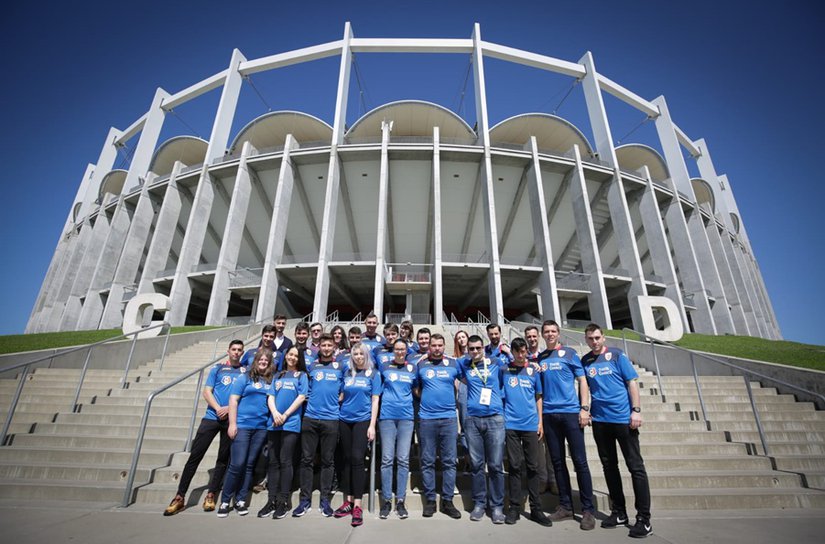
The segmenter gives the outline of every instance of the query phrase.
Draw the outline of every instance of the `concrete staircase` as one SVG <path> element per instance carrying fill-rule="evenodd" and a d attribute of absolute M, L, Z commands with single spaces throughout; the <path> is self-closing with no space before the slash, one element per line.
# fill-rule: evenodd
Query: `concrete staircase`
<path fill-rule="evenodd" d="M 701 377 L 710 430 L 703 419 L 692 377 L 662 377 L 667 402 L 663 402 L 655 375 L 640 368 L 645 423 L 642 432 L 642 447 L 650 479 L 654 509 L 825 508 L 825 417 L 808 403 L 795 403 L 793 398 L 753 384 L 762 421 L 769 438 L 770 457 L 763 456 L 742 377 Z M 126 389 L 119 388 L 120 372 L 99 371 L 89 374 L 78 413 L 68 410 L 78 375 L 71 371 L 37 370 L 24 390 L 25 397 L 15 418 L 11 445 L 0 447 L 0 498 L 21 500 L 54 499 L 119 503 L 122 497 L 136 436 L 147 393 L 211 359 L 214 345 L 205 342 L 169 356 L 161 372 L 154 361 L 135 370 Z M 163 508 L 173 496 L 188 453 L 182 452 L 196 391 L 196 379 L 191 379 L 156 399 L 136 476 L 135 502 Z M 585 432 L 598 509 L 609 510 L 606 488 L 591 431 Z M 217 450 L 217 439 L 192 483 L 188 504 L 197 504 L 201 500 Z M 469 476 L 461 475 L 458 482 L 457 506 L 470 506 Z M 10 379 L 0 382 L 0 399 L 6 407 L 14 389 Z M 417 486 L 421 479 L 414 459 L 411 486 Z M 408 502 L 411 509 L 420 509 L 420 500 L 411 495 Z M 545 494 L 546 508 L 554 508 L 556 498 Z M 632 487 L 627 477 L 625 491 L 632 505 Z M 254 496 L 253 507 L 260 505 L 265 496 Z M 196 425 L 205 406 L 199 403 Z"/>
<path fill-rule="evenodd" d="M 77 412 L 69 409 L 79 378 L 79 370 L 39 369 L 30 374 L 13 421 L 9 445 L 0 447 L 0 498 L 22 500 L 74 500 L 114 504 L 122 499 L 146 396 L 158 387 L 212 359 L 214 343 L 204 342 L 168 355 L 162 371 L 157 370 L 159 361 L 153 361 L 131 371 L 126 389 L 121 388 L 122 371 L 90 370 L 87 374 Z M 173 453 L 183 448 L 197 383 L 196 376 L 156 399 L 135 480 L 137 485 L 149 481 L 154 467 L 168 465 Z M 4 418 L 16 387 L 16 380 L 0 380 L 0 416 Z"/>

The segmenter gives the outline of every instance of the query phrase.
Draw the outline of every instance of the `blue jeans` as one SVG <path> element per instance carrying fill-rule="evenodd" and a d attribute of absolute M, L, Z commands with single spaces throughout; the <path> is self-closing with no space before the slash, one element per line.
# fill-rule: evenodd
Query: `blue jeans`
<path fill-rule="evenodd" d="M 544 413 L 543 418 L 543 424 L 546 442 L 554 468 L 555 477 L 559 491 L 559 505 L 573 512 L 571 481 L 565 458 L 565 440 L 567 441 L 577 478 L 582 511 L 594 513 L 592 481 L 587 461 L 583 429 L 579 426 L 578 413 Z"/>
<path fill-rule="evenodd" d="M 455 488 L 456 466 L 457 421 L 455 417 L 438 419 L 420 419 L 419 435 L 421 446 L 421 467 L 425 498 L 429 501 L 436 501 L 436 482 L 435 473 L 436 451 L 440 454 L 442 466 L 442 500 L 452 500 Z"/>
<path fill-rule="evenodd" d="M 392 500 L 393 462 L 397 459 L 397 478 L 395 495 L 397 500 L 404 500 L 409 476 L 409 456 L 414 424 L 412 420 L 387 419 L 379 421 L 379 428 L 381 439 L 381 495 L 384 500 Z"/>
<path fill-rule="evenodd" d="M 231 445 L 230 464 L 226 477 L 221 498 L 221 503 L 230 503 L 234 496 L 236 502 L 245 501 L 253 478 L 253 469 L 267 437 L 267 429 L 238 429 L 237 434 Z"/>
<path fill-rule="evenodd" d="M 465 420 L 466 426 L 465 432 L 469 449 L 472 478 L 472 487 L 473 499 L 475 506 L 487 507 L 487 478 L 484 471 L 484 466 L 486 461 L 490 489 L 489 500 L 489 507 L 503 507 L 504 501 L 504 481 L 503 460 L 505 440 L 504 420 L 502 415 L 494 415 L 483 417 L 472 416 L 468 415 Z"/>

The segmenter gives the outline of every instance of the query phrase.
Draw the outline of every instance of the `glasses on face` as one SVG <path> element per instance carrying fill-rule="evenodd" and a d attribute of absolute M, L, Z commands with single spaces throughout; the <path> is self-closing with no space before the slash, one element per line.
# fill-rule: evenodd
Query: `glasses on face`
<path fill-rule="evenodd" d="M 468 351 L 479 351 L 483 350 L 483 347 L 479 346 L 470 346 L 469 348 L 468 346 Z"/>

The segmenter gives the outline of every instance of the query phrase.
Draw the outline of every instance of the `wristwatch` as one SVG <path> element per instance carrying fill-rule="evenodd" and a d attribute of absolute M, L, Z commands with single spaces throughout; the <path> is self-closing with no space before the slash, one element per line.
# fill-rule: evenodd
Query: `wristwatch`
<path fill-rule="evenodd" d="M 581 405 L 580 408 L 582 410 L 588 412 L 590 411 L 590 406 L 586 405 Z"/>
<path fill-rule="evenodd" d="M 641 407 L 632 407 L 632 411 L 638 413 L 642 412 L 641 411 Z"/>

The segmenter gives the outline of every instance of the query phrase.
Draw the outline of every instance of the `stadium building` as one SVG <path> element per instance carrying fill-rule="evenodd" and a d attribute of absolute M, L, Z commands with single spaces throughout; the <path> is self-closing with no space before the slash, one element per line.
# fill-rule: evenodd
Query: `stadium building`
<path fill-rule="evenodd" d="M 542 318 L 573 325 L 590 319 L 612 328 L 641 327 L 643 297 L 665 297 L 675 305 L 677 318 L 687 331 L 780 338 L 780 330 L 727 178 L 717 173 L 704 140 L 690 137 L 676 125 L 663 96 L 650 101 L 597 72 L 591 53 L 571 62 L 484 41 L 478 25 L 467 39 L 357 39 L 348 24 L 340 40 L 251 60 L 235 49 L 228 68 L 172 95 L 159 88 L 148 111 L 125 130 L 110 129 L 97 162 L 86 169 L 28 323 L 27 332 L 120 327 L 127 303 L 137 296 L 153 292 L 169 298 L 167 318 L 173 325 L 222 323 L 265 319 L 276 312 L 325 320 L 331 314 L 346 316 L 373 307 L 384 321 L 410 315 L 415 321 L 436 323 L 483 314 L 494 320 Z M 470 55 L 476 127 L 442 105 L 412 99 L 373 108 L 350 126 L 345 125 L 354 53 L 440 53 Z M 328 57 L 340 58 L 334 118 L 325 120 L 297 111 L 273 111 L 251 120 L 233 135 L 240 90 L 251 75 Z M 528 111 L 500 121 L 489 118 L 484 65 L 488 58 L 555 73 L 577 82 L 585 101 L 589 126 L 577 126 L 559 116 Z M 209 140 L 186 135 L 159 142 L 167 112 L 207 92 L 221 89 Z M 604 101 L 606 92 L 652 119 L 661 152 L 642 144 L 615 145 Z M 127 169 L 115 169 L 119 148 L 129 143 L 134 152 Z M 687 162 L 693 160 L 700 176 L 690 176 Z"/>

